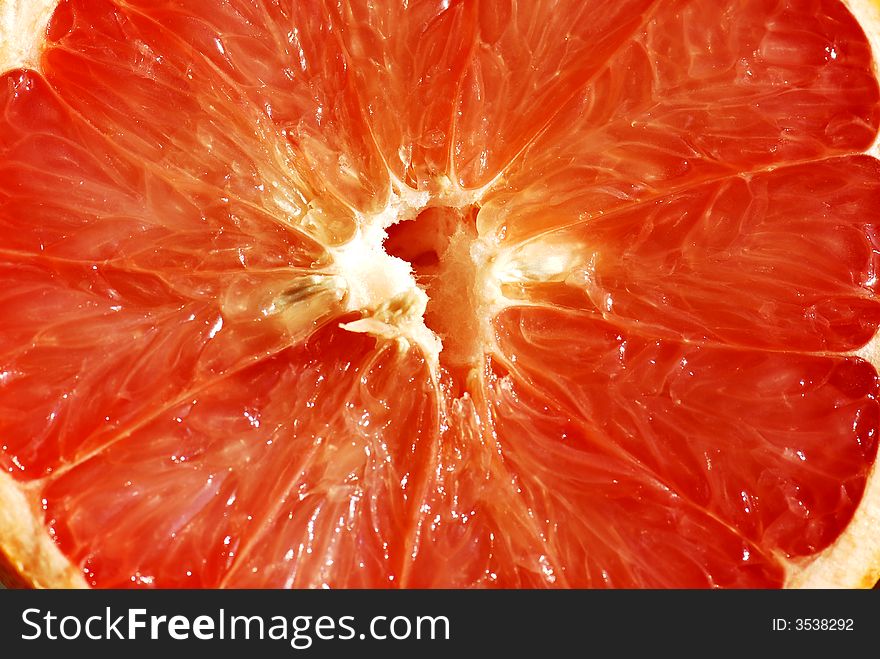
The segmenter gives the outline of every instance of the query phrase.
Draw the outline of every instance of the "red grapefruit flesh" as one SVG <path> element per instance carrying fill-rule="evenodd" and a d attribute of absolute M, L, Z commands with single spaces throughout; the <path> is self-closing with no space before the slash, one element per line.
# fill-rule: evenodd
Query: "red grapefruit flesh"
<path fill-rule="evenodd" d="M 854 353 L 871 340 L 880 322 L 876 275 L 880 166 L 867 152 L 877 138 L 880 100 L 871 46 L 856 18 L 837 0 L 509 2 L 215 2 L 63 0 L 53 15 L 38 66 L 5 72 L 0 89 L 0 467 L 0 496 L 14 489 L 72 572 L 95 587 L 766 587 L 786 585 L 846 533 L 874 473 L 878 429 L 877 371 Z M 0 555 L 39 584 L 42 545 L 22 556 L 28 536 L 0 524 Z"/>

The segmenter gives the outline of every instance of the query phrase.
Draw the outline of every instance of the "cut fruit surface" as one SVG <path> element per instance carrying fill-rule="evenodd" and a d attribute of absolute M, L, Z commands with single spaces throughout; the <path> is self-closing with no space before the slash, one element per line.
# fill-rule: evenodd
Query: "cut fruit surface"
<path fill-rule="evenodd" d="M 880 166 L 873 153 L 880 123 L 880 90 L 867 22 L 873 8 L 833 0 L 419 1 L 404 2 L 63 0 L 40 17 L 13 0 L 0 0 L 3 23 L 0 94 L 0 543 L 0 570 L 30 585 L 116 587 L 773 587 L 789 585 L 869 585 L 880 576 L 880 489 L 877 476 L 878 380 L 871 344 L 880 323 L 877 276 Z"/>

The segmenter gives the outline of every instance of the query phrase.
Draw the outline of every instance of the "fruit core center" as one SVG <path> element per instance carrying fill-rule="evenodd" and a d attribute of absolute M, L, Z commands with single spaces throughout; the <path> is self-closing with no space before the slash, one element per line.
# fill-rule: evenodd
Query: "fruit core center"
<path fill-rule="evenodd" d="M 442 341 L 440 364 L 456 381 L 463 382 L 469 371 L 480 361 L 478 301 L 475 287 L 478 273 L 472 250 L 477 237 L 476 224 L 477 206 L 467 206 L 462 208 L 444 207 L 430 207 L 423 210 L 413 219 L 396 223 L 388 228 L 384 248 L 387 254 L 410 263 L 416 284 L 427 293 L 428 301 L 424 316 L 425 325 Z"/>

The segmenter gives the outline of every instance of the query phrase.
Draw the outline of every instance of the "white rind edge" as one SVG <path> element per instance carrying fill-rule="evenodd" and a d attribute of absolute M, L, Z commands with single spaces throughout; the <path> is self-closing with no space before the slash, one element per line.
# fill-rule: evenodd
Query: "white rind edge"
<path fill-rule="evenodd" d="M 795 588 L 872 588 L 880 578 L 880 478 L 875 464 L 860 504 L 853 518 L 842 535 L 816 558 L 802 568 L 792 570 L 785 586 Z"/>
<path fill-rule="evenodd" d="M 2 551 L 9 566 L 21 576 L 27 578 L 30 584 L 38 588 L 89 588 L 83 576 L 64 555 L 48 534 L 38 511 L 33 509 L 33 502 L 29 500 L 21 485 L 7 474 L 0 472 L 0 535 L 3 539 Z"/>

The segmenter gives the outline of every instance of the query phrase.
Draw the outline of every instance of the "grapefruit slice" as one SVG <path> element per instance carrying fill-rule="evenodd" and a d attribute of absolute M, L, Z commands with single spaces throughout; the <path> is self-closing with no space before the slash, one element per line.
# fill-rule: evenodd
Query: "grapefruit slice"
<path fill-rule="evenodd" d="M 880 479 L 877 475 L 878 210 L 880 206 L 876 7 L 836 0 L 642 0 L 542 2 L 418 0 L 407 3 L 88 0 L 0 1 L 0 419 L 0 574 L 9 584 L 52 587 L 700 587 L 871 586 L 880 575 Z"/>

